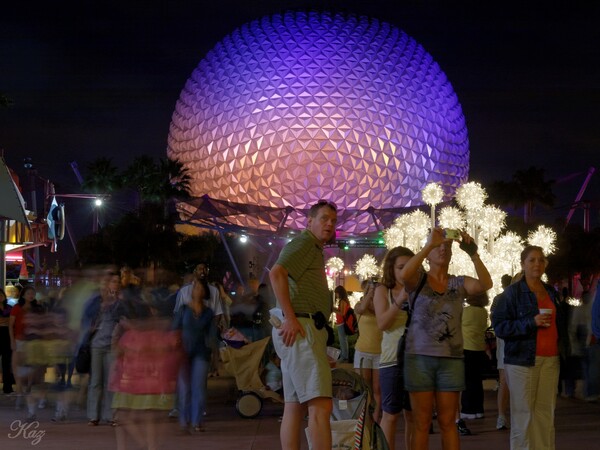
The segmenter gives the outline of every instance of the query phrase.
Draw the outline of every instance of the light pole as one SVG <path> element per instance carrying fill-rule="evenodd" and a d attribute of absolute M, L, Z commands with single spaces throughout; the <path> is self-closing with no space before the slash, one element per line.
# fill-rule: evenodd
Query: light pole
<path fill-rule="evenodd" d="M 102 205 L 103 205 L 103 201 L 102 198 L 98 197 L 94 199 L 94 206 L 93 223 L 92 230 L 95 235 L 98 231 L 99 223 L 99 210 Z"/>
<path fill-rule="evenodd" d="M 93 214 L 92 231 L 94 234 L 98 232 L 99 226 L 99 209 L 104 203 L 104 201 L 108 196 L 104 194 L 50 194 L 47 198 L 53 197 L 60 198 L 68 198 L 89 199 L 93 199 Z"/>

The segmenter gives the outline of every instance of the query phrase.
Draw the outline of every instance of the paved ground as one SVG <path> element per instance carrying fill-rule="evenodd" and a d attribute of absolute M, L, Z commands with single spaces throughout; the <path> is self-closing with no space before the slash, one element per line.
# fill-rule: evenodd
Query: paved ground
<path fill-rule="evenodd" d="M 278 432 L 279 428 L 278 418 L 282 410 L 282 404 L 266 403 L 260 416 L 255 419 L 243 419 L 238 416 L 234 406 L 236 395 L 233 378 L 219 377 L 209 380 L 210 397 L 206 432 L 194 435 L 181 435 L 176 423 L 164 418 L 161 424 L 164 428 L 162 449 L 176 449 L 267 450 L 279 448 Z M 87 427 L 84 409 L 73 410 L 67 422 L 58 424 L 52 423 L 53 405 L 38 411 L 38 422 L 27 422 L 25 409 L 16 410 L 14 397 L 0 397 L 0 449 L 15 450 L 37 448 L 51 450 L 93 450 L 117 448 L 116 429 L 106 425 Z M 587 404 L 581 400 L 560 398 L 558 402 L 556 425 L 557 431 L 557 449 L 569 449 L 590 450 L 600 448 L 600 404 Z M 508 432 L 495 430 L 495 392 L 486 390 L 486 418 L 468 422 L 475 435 L 461 438 L 462 448 L 466 450 L 483 449 L 487 450 L 508 449 Z M 431 449 L 440 449 L 439 435 L 435 433 L 431 438 Z M 17 421 L 28 430 L 21 432 L 17 430 Z M 400 444 L 402 437 L 401 431 L 398 435 L 398 448 L 404 448 Z M 54 400 L 50 394 L 50 404 Z"/>

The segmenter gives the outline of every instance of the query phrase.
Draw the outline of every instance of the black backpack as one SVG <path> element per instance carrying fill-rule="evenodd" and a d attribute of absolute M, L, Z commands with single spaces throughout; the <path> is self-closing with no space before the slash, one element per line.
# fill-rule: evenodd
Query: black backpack
<path fill-rule="evenodd" d="M 346 335 L 353 335 L 358 333 L 358 321 L 355 313 L 353 308 L 349 307 L 346 311 L 343 316 L 343 324 Z"/>

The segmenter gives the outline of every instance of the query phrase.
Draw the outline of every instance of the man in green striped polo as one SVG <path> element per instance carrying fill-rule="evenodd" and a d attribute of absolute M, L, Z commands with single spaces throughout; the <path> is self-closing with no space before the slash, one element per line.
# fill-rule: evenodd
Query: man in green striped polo
<path fill-rule="evenodd" d="M 284 319 L 280 327 L 273 329 L 273 342 L 281 362 L 285 403 L 280 435 L 282 450 L 299 450 L 301 445 L 302 422 L 308 411 L 309 436 L 313 450 L 330 450 L 332 444 L 330 422 L 332 407 L 332 379 L 326 352 L 327 332 L 319 319 L 328 320 L 332 310 L 332 298 L 329 294 L 324 267 L 323 245 L 334 237 L 337 218 L 337 207 L 331 202 L 321 200 L 309 209 L 307 229 L 285 246 L 270 273 L 270 280 L 280 308 L 283 312 Z M 317 324 L 313 317 L 317 313 Z"/>

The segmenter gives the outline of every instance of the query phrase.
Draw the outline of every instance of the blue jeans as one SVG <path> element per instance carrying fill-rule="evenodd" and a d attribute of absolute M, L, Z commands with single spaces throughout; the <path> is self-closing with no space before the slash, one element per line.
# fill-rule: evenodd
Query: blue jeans
<path fill-rule="evenodd" d="M 343 360 L 348 361 L 349 356 L 349 352 L 348 341 L 346 333 L 345 334 L 344 324 L 337 324 L 336 327 L 337 328 L 340 345 L 341 354 L 340 355 L 340 359 Z"/>
<path fill-rule="evenodd" d="M 179 420 L 181 426 L 184 427 L 188 425 L 197 426 L 201 425 L 206 406 L 207 392 L 207 381 L 210 362 L 202 357 L 197 356 L 183 362 L 179 373 L 178 384 Z"/>
<path fill-rule="evenodd" d="M 112 420 L 112 393 L 108 389 L 109 376 L 113 357 L 110 347 L 104 347 L 100 348 L 91 348 L 91 365 L 89 379 L 87 410 L 88 420 L 103 420 L 107 421 Z"/>

